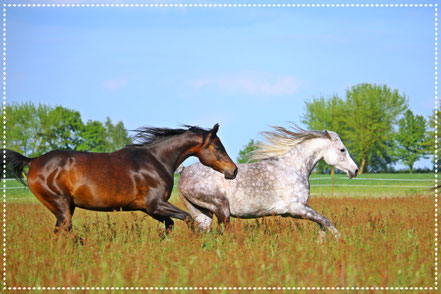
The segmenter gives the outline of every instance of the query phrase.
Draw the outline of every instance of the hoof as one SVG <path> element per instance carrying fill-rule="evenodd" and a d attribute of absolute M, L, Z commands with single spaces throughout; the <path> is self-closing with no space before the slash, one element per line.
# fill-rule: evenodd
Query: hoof
<path fill-rule="evenodd" d="M 166 238 L 171 232 L 172 234 L 173 228 L 173 226 L 166 228 L 164 231 L 159 233 L 159 238 L 162 240 Z"/>
<path fill-rule="evenodd" d="M 319 234 L 317 242 L 320 244 L 324 244 L 326 241 L 326 232 L 324 231 L 320 231 Z"/>
<path fill-rule="evenodd" d="M 80 245 L 83 246 L 84 244 L 84 239 L 78 236 L 75 236 L 74 239 L 75 243 Z"/>
<path fill-rule="evenodd" d="M 163 233 L 159 233 L 159 237 L 161 241 L 165 239 L 168 235 L 166 232 L 161 232 Z"/>
<path fill-rule="evenodd" d="M 346 241 L 341 237 L 340 236 L 337 240 L 340 244 L 347 245 Z"/>

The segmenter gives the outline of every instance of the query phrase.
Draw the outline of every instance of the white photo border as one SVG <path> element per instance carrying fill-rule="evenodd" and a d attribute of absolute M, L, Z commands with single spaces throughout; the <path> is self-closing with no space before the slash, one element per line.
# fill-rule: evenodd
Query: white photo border
<path fill-rule="evenodd" d="M 434 13 L 434 93 L 435 103 L 434 108 L 435 112 L 439 111 L 438 100 L 438 3 L 135 3 L 131 4 L 115 3 L 15 3 L 4 3 L 2 9 L 2 95 L 3 101 L 2 105 L 3 133 L 2 142 L 3 150 L 6 148 L 6 90 L 7 82 L 6 78 L 7 50 L 6 26 L 7 12 L 7 8 L 26 7 L 33 7 L 37 8 L 52 7 L 135 7 L 155 8 L 158 7 L 181 8 L 179 7 L 192 8 L 218 7 L 221 8 L 257 8 L 280 7 L 284 8 L 321 7 L 362 7 L 366 8 L 377 7 L 401 8 L 424 7 L 433 9 Z M 434 269 L 435 269 L 433 286 L 419 287 L 382 287 L 376 286 L 360 287 L 356 286 L 350 287 L 30 287 L 15 287 L 7 286 L 6 281 L 7 260 L 6 245 L 6 158 L 5 150 L 3 151 L 3 217 L 2 221 L 3 225 L 3 245 L 2 290 L 438 290 L 438 181 L 437 175 L 438 171 L 438 120 L 435 123 L 435 149 L 434 158 L 435 166 L 434 170 L 435 174 L 434 199 Z"/>

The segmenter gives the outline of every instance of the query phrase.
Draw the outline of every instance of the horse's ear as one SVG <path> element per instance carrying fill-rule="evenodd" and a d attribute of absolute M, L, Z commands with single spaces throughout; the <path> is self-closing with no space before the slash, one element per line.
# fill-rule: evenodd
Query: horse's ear
<path fill-rule="evenodd" d="M 332 138 L 328 132 L 329 131 L 325 130 L 325 134 L 328 139 L 331 140 L 332 140 Z"/>
<path fill-rule="evenodd" d="M 210 132 L 212 135 L 216 135 L 218 131 L 219 127 L 219 125 L 220 124 L 216 123 Z"/>

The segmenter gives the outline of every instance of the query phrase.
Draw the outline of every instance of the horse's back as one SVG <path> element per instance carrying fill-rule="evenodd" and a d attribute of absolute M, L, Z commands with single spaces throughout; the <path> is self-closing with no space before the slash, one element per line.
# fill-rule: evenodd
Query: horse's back
<path fill-rule="evenodd" d="M 193 194 L 197 193 L 199 195 L 203 194 L 210 195 L 216 194 L 223 193 L 222 189 L 223 185 L 222 183 L 224 179 L 221 173 L 217 172 L 210 168 L 205 166 L 198 162 L 194 164 L 184 168 L 179 180 L 178 187 L 179 190 L 186 194 Z"/>
<path fill-rule="evenodd" d="M 101 172 L 108 173 L 110 172 L 109 168 L 114 167 L 116 168 L 119 163 L 123 162 L 126 159 L 122 152 L 106 153 L 95 153 L 91 152 L 54 150 L 44 154 L 34 159 L 30 164 L 28 176 L 33 179 L 37 174 L 39 178 L 44 177 L 53 172 L 64 173 L 70 173 L 76 171 L 87 170 L 90 172 L 96 172 L 97 170 L 101 170 Z"/>

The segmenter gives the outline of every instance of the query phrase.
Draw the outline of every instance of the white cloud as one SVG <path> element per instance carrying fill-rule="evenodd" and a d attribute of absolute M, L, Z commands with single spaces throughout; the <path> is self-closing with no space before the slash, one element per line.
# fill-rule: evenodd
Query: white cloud
<path fill-rule="evenodd" d="M 120 78 L 122 79 L 112 80 L 108 80 L 103 82 L 102 85 L 105 90 L 111 91 L 115 91 L 120 89 L 124 87 L 128 84 L 128 78 Z"/>
<path fill-rule="evenodd" d="M 301 85 L 301 81 L 294 77 L 289 75 L 283 76 L 277 75 L 272 73 L 255 71 L 242 71 L 244 72 L 234 73 L 229 75 L 225 75 L 194 80 L 191 84 L 197 91 L 204 88 L 213 87 L 227 93 L 233 93 L 249 95 L 275 96 L 290 95 L 297 93 Z"/>

